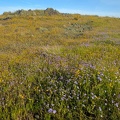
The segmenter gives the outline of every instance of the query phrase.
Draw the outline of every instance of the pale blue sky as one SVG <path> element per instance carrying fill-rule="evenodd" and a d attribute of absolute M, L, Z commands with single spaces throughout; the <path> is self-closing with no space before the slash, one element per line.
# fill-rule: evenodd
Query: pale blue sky
<path fill-rule="evenodd" d="M 45 9 L 49 7 L 49 8 L 53 8 L 61 12 L 70 13 L 77 13 L 91 15 L 107 16 L 120 17 L 120 0 L 0 0 L 0 14 L 1 14 L 5 11 L 14 11 L 20 9 Z"/>

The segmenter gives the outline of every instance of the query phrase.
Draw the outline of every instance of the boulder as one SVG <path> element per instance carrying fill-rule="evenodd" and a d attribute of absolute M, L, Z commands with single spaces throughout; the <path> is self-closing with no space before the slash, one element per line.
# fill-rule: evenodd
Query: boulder
<path fill-rule="evenodd" d="M 60 13 L 58 11 L 53 9 L 54 8 L 47 8 L 45 11 L 44 9 L 44 13 L 48 15 L 56 15 Z"/>

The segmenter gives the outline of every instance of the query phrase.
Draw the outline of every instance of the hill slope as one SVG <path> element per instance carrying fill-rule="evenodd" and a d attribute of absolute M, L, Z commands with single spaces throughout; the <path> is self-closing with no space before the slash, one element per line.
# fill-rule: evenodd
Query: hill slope
<path fill-rule="evenodd" d="M 7 120 L 13 119 L 14 120 L 53 120 L 51 119 L 58 120 L 74 119 L 89 120 L 116 120 L 120 118 L 120 113 L 119 109 L 120 105 L 120 81 L 119 83 L 120 77 L 120 18 L 115 18 L 92 16 L 84 16 L 77 14 L 63 14 L 51 8 L 44 10 L 27 10 L 29 11 L 19 10 L 13 13 L 7 12 L 0 16 L 0 87 L 0 119 Z"/>

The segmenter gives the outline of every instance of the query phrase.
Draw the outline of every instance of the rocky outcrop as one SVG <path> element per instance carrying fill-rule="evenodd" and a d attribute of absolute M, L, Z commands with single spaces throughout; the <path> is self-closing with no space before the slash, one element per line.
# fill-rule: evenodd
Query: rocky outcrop
<path fill-rule="evenodd" d="M 23 10 L 23 9 L 15 11 L 16 12 L 4 12 L 3 15 L 13 15 L 18 16 L 18 15 L 22 16 L 23 15 L 27 16 L 32 15 L 30 16 L 43 15 L 54 15 L 61 14 L 56 10 L 55 10 L 52 8 L 48 8 L 45 10 L 30 10 L 32 9 L 27 10 Z"/>
<path fill-rule="evenodd" d="M 48 15 L 54 15 L 61 14 L 56 10 L 55 10 L 52 8 L 46 8 L 48 9 L 44 10 L 44 13 Z"/>

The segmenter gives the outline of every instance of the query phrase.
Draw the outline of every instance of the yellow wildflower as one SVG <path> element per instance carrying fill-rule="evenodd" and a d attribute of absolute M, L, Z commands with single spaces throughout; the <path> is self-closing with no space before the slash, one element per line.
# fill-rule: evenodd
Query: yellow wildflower
<path fill-rule="evenodd" d="M 19 96 L 23 99 L 24 99 L 24 97 L 21 93 Z"/>
<path fill-rule="evenodd" d="M 80 70 L 78 70 L 75 72 L 75 76 L 78 76 L 80 74 Z"/>
<path fill-rule="evenodd" d="M 109 86 L 112 87 L 113 87 L 112 83 L 110 83 Z"/>

